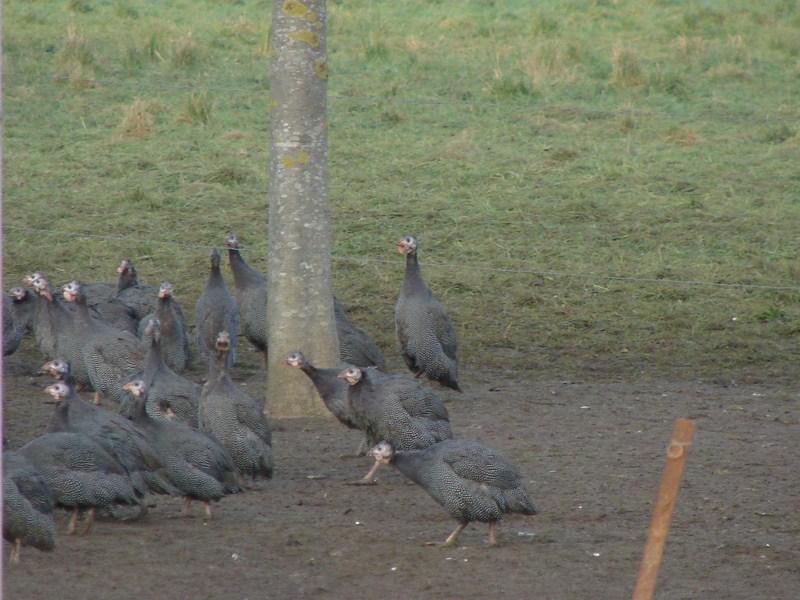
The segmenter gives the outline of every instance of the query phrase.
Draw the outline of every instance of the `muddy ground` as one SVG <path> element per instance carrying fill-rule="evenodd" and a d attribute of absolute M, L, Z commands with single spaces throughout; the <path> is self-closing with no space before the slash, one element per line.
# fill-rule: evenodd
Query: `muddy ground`
<path fill-rule="evenodd" d="M 525 380 L 501 373 L 481 373 L 467 369 L 463 396 L 453 395 L 448 405 L 456 434 L 497 448 L 521 468 L 541 515 L 511 518 L 501 523 L 499 548 L 485 548 L 486 526 L 470 525 L 457 549 L 423 547 L 424 541 L 444 539 L 456 523 L 421 490 L 390 470 L 379 473 L 379 485 L 365 488 L 346 485 L 367 472 L 369 459 L 340 458 L 357 448 L 360 436 L 329 419 L 275 421 L 276 477 L 256 491 L 228 497 L 215 507 L 214 519 L 180 517 L 181 500 L 160 498 L 147 517 L 137 522 L 99 522 L 88 537 L 65 536 L 65 514 L 59 514 L 57 548 L 52 554 L 24 548 L 19 565 L 4 565 L 4 597 L 16 599 L 271 599 L 294 598 L 411 599 L 534 598 L 541 600 L 620 598 L 630 597 L 674 418 L 691 417 L 699 428 L 690 455 L 659 581 L 657 599 L 800 599 L 800 417 L 797 388 L 787 385 L 718 385 L 687 381 L 593 383 L 589 381 Z M 43 403 L 44 378 L 29 374 L 38 363 L 38 352 L 27 349 L 8 358 L 5 370 L 5 432 L 13 449 L 43 431 L 52 407 Z M 245 363 L 235 374 L 254 391 L 262 386 L 255 356 L 245 353 Z"/>

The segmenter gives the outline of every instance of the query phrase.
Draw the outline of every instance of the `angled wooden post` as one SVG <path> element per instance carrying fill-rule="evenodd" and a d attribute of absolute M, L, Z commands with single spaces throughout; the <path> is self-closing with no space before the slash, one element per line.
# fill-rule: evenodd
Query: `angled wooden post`
<path fill-rule="evenodd" d="M 676 502 L 686 457 L 695 431 L 694 421 L 679 418 L 675 423 L 670 444 L 667 450 L 666 464 L 662 476 L 637 581 L 632 596 L 633 600 L 651 600 L 655 590 L 659 568 L 662 560 L 664 547 L 670 526 L 674 507 Z"/>

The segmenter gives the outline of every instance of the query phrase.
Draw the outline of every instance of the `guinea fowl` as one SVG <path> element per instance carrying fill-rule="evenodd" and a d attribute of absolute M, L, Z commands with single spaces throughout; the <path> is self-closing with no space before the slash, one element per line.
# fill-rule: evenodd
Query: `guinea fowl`
<path fill-rule="evenodd" d="M 198 415 L 200 429 L 214 436 L 227 449 L 241 473 L 252 478 L 272 476 L 273 464 L 270 427 L 258 403 L 235 384 L 231 379 L 227 370 L 227 355 L 230 349 L 230 336 L 223 330 L 218 336 L 216 342 L 216 359 L 210 361 L 208 378 L 202 390 Z"/>
<path fill-rule="evenodd" d="M 234 291 L 240 312 L 241 326 L 241 331 L 259 352 L 263 353 L 265 367 L 267 352 L 267 318 L 266 314 L 267 300 L 267 283 L 264 277 L 259 272 L 248 265 L 241 254 L 240 245 L 234 233 L 228 233 L 225 238 L 226 245 L 228 249 L 229 264 L 234 280 Z M 215 331 L 225 330 L 231 331 L 223 327 Z"/>
<path fill-rule="evenodd" d="M 385 359 L 380 349 L 365 331 L 356 326 L 349 320 L 342 304 L 334 297 L 334 308 L 340 352 L 340 357 L 343 362 L 361 367 L 367 367 L 374 366 L 382 370 L 386 368 Z"/>
<path fill-rule="evenodd" d="M 48 358 L 61 357 L 72 365 L 71 374 L 75 382 L 84 387 L 91 387 L 92 385 L 83 351 L 86 337 L 78 332 L 76 319 L 77 313 L 74 306 L 61 301 L 57 296 L 53 296 L 48 280 L 38 272 L 26 278 L 38 296 L 37 310 L 34 322 L 34 332 L 41 351 Z"/>
<path fill-rule="evenodd" d="M 227 355 L 228 367 L 232 367 L 235 361 L 236 342 L 239 331 L 240 315 L 235 301 L 228 291 L 220 270 L 220 253 L 214 248 L 210 255 L 210 271 L 206 286 L 197 301 L 195 309 L 195 324 L 197 343 L 200 354 L 207 360 L 213 358 L 217 334 L 221 331 L 227 331 L 231 337 L 231 349 Z"/>
<path fill-rule="evenodd" d="M 149 491 L 158 494 L 176 494 L 178 490 L 171 484 L 165 469 L 162 457 L 150 443 L 144 433 L 125 417 L 84 401 L 74 393 L 70 372 L 70 365 L 61 359 L 47 362 L 41 370 L 61 381 L 45 389 L 57 404 L 49 428 L 51 432 L 65 431 L 85 434 L 96 441 L 126 469 L 137 492 Z"/>
<path fill-rule="evenodd" d="M 325 405 L 338 421 L 350 429 L 362 429 L 352 412 L 348 397 L 348 385 L 338 377 L 342 368 L 317 368 L 306 359 L 302 352 L 296 351 L 289 354 L 286 361 L 289 366 L 301 369 L 312 382 Z M 365 440 L 360 445 L 355 456 L 364 456 L 369 448 L 369 442 Z"/>
<path fill-rule="evenodd" d="M 96 508 L 110 508 L 114 505 L 136 506 L 141 504 L 140 496 L 134 489 L 125 469 L 95 440 L 81 433 L 65 432 L 54 432 L 38 437 L 24 445 L 19 452 L 34 464 L 52 490 L 56 505 L 73 510 L 68 529 L 69 534 L 74 533 L 80 513 L 88 509 L 88 515 L 83 533 L 88 533 L 92 527 Z"/>
<path fill-rule="evenodd" d="M 11 300 L 11 314 L 18 326 L 22 328 L 23 333 L 33 329 L 33 321 L 37 306 L 38 299 L 36 295 L 21 287 L 15 287 L 9 290 L 9 296 Z"/>
<path fill-rule="evenodd" d="M 461 532 L 471 522 L 476 521 L 489 523 L 488 543 L 492 546 L 497 544 L 496 533 L 497 523 L 506 513 L 536 514 L 536 510 L 527 493 L 521 476 L 516 467 L 493 450 L 475 442 L 459 440 L 446 440 L 422 450 L 410 451 L 398 451 L 390 442 L 382 441 L 369 452 L 380 464 L 392 464 L 408 478 L 418 484 L 437 502 L 444 507 L 459 524 L 442 545 L 448 546 L 455 545 Z"/>
<path fill-rule="evenodd" d="M 189 339 L 183 317 L 179 307 L 173 297 L 173 286 L 168 282 L 162 282 L 158 291 L 158 304 L 155 312 L 146 316 L 139 324 L 138 334 L 146 346 L 149 346 L 149 340 L 146 333 L 147 325 L 153 319 L 160 320 L 161 342 L 161 354 L 167 366 L 177 373 L 183 372 L 187 367 L 189 359 Z"/>
<path fill-rule="evenodd" d="M 289 354 L 286 360 L 287 364 L 304 372 L 314 385 L 324 404 L 340 423 L 351 429 L 361 429 L 354 416 L 348 400 L 348 385 L 338 377 L 342 368 L 317 368 L 307 360 L 302 352 L 296 351 Z"/>
<path fill-rule="evenodd" d="M 141 345 L 141 341 L 129 332 L 115 329 L 106 323 L 91 316 L 79 283 L 74 281 L 64 285 L 63 292 L 65 300 L 77 306 L 73 332 L 82 345 L 81 355 L 85 364 L 89 379 L 96 392 L 96 402 L 100 394 L 119 403 L 123 398 L 122 384 L 141 369 L 144 359 L 144 351 Z"/>
<path fill-rule="evenodd" d="M 154 419 L 150 416 L 145 408 L 148 401 L 145 382 L 138 379 L 127 383 L 124 387 L 133 398 L 134 405 L 131 415 L 132 420 L 142 429 L 164 457 L 166 467 L 171 479 L 185 499 L 183 515 L 189 516 L 193 499 L 204 502 L 206 515 L 209 519 L 212 515 L 210 503 L 221 499 L 224 495 L 240 491 L 236 468 L 230 455 L 214 438 L 194 429 L 179 421 L 164 418 Z M 159 413 L 168 413 L 167 400 L 162 400 Z"/>
<path fill-rule="evenodd" d="M 202 390 L 201 386 L 175 373 L 163 360 L 161 324 L 159 319 L 152 319 L 146 329 L 145 338 L 150 340 L 149 349 L 145 359 L 144 370 L 142 377 L 147 388 L 146 410 L 151 417 L 158 418 L 162 416 L 159 408 L 163 401 L 168 403 L 175 415 L 192 427 L 197 428 L 198 422 L 197 418 L 199 401 Z"/>
<path fill-rule="evenodd" d="M 37 299 L 32 324 L 35 339 L 40 351 L 44 357 L 50 359 L 58 355 L 55 329 L 51 315 L 51 307 L 49 303 L 61 304 L 59 300 L 54 297 L 49 283 L 40 272 L 35 272 L 23 278 L 24 284 L 32 288 Z M 71 322 L 71 316 L 65 318 Z"/>
<path fill-rule="evenodd" d="M 406 236 L 397 243 L 398 251 L 406 257 L 406 266 L 404 280 L 395 308 L 396 333 L 400 344 L 402 355 L 409 369 L 418 377 L 424 375 L 428 378 L 454 390 L 461 391 L 458 382 L 457 340 L 451 321 L 444 307 L 434 296 L 422 277 L 417 255 L 417 240 L 412 236 Z"/>
<path fill-rule="evenodd" d="M 355 421 L 366 434 L 368 443 L 375 444 L 383 440 L 389 440 L 395 448 L 402 450 L 423 449 L 441 441 L 452 437 L 447 411 L 443 404 L 434 398 L 419 398 L 411 397 L 401 389 L 393 388 L 394 382 L 391 377 L 381 374 L 375 369 L 361 369 L 357 367 L 349 367 L 337 375 L 349 385 L 348 398 Z M 373 483 L 375 474 L 381 463 L 376 460 L 372 468 L 359 483 Z"/>
<path fill-rule="evenodd" d="M 54 508 L 53 494 L 44 477 L 28 459 L 16 452 L 6 450 L 3 454 L 3 538 L 13 544 L 9 560 L 14 563 L 19 561 L 21 546 L 31 546 L 43 551 L 52 551 L 54 547 L 55 524 L 53 512 Z"/>
<path fill-rule="evenodd" d="M 12 307 L 13 303 L 12 298 L 4 294 L 3 297 L 3 330 L 2 334 L 3 352 L 4 357 L 15 352 L 19 346 L 25 331 L 25 325 L 17 322 L 14 316 Z"/>
<path fill-rule="evenodd" d="M 124 258 L 117 269 L 118 276 L 117 289 L 115 299 L 130 309 L 137 321 L 156 311 L 158 291 L 156 287 L 143 285 L 138 282 L 138 274 L 132 262 Z"/>

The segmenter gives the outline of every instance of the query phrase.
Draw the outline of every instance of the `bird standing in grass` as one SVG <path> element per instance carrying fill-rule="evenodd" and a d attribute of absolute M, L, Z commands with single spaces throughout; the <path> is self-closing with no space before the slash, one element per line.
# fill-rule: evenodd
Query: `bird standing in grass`
<path fill-rule="evenodd" d="M 424 375 L 429 379 L 460 392 L 458 376 L 457 339 L 451 320 L 445 308 L 433 295 L 430 289 L 422 277 L 417 255 L 418 243 L 414 236 L 406 236 L 397 243 L 398 252 L 406 257 L 406 266 L 403 284 L 395 306 L 395 318 L 396 332 L 403 357 L 409 369 L 418 377 Z"/>

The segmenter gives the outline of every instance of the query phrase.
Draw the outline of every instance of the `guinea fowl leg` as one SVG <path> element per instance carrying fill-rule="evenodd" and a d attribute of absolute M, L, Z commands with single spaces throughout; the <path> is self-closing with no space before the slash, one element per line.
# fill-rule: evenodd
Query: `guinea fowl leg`
<path fill-rule="evenodd" d="M 19 561 L 22 542 L 22 538 L 16 538 L 12 547 L 11 551 L 9 555 L 9 561 L 12 563 L 18 563 Z"/>
<path fill-rule="evenodd" d="M 81 534 L 84 535 L 88 534 L 91 530 L 94 522 L 95 514 L 95 509 L 93 506 L 88 512 L 88 517 L 87 515 L 85 526 Z"/>
<path fill-rule="evenodd" d="M 376 483 L 374 480 L 375 474 L 381 465 L 381 463 L 376 460 L 368 473 L 361 479 L 357 481 L 349 483 L 348 485 L 372 485 Z"/>
<path fill-rule="evenodd" d="M 497 523 L 498 522 L 494 521 L 489 522 L 489 527 L 488 544 L 491 548 L 497 546 L 496 532 L 497 528 Z"/>
<path fill-rule="evenodd" d="M 192 499 L 188 497 L 184 497 L 184 505 L 180 515 L 183 517 L 188 517 L 192 516 L 191 509 Z"/>
<path fill-rule="evenodd" d="M 459 536 L 466 526 L 466 523 L 459 523 L 459 524 L 443 543 L 435 542 L 427 542 L 423 545 L 428 546 L 437 546 L 448 547 L 457 545 L 457 541 Z"/>
<path fill-rule="evenodd" d="M 98 391 L 95 391 L 93 395 L 93 403 L 96 405 L 100 405 L 100 395 Z"/>
<path fill-rule="evenodd" d="M 208 502 L 204 502 L 205 508 L 205 513 L 207 518 L 211 520 L 212 516 L 211 503 L 207 501 Z"/>
<path fill-rule="evenodd" d="M 76 528 L 79 515 L 79 508 L 75 507 L 70 518 L 67 529 L 67 535 L 71 535 L 75 533 Z"/>

